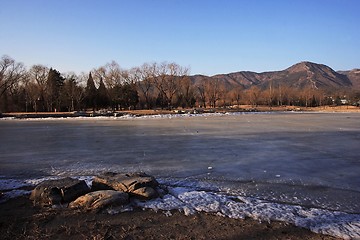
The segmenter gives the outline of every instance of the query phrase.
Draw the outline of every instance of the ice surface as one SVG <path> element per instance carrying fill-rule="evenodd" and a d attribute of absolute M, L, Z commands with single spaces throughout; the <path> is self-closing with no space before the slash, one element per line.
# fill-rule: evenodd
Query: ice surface
<path fill-rule="evenodd" d="M 278 220 L 289 222 L 320 232 L 342 237 L 359 238 L 360 188 L 360 124 L 360 113 L 256 113 L 234 114 L 226 114 L 135 116 L 55 119 L 30 119 L 24 120 L 4 119 L 0 120 L 0 190 L 8 192 L 52 178 L 81 176 L 91 185 L 92 176 L 106 171 L 121 172 L 144 171 L 157 177 L 161 184 L 168 186 L 170 191 L 164 198 L 142 203 L 153 209 L 168 211 L 179 210 L 187 214 L 203 211 L 234 218 L 242 218 L 249 217 L 263 221 Z"/>
<path fill-rule="evenodd" d="M 351 214 L 340 212 L 335 212 L 322 209 L 306 208 L 299 206 L 289 205 L 270 202 L 248 197 L 230 196 L 212 192 L 198 191 L 180 187 L 169 188 L 169 193 L 163 197 L 147 202 L 136 202 L 140 207 L 166 211 L 177 209 L 183 212 L 187 215 L 197 212 L 204 212 L 211 213 L 237 219 L 242 219 L 249 217 L 261 221 L 282 221 L 291 223 L 297 226 L 307 228 L 314 232 L 325 234 L 346 239 L 356 239 L 360 238 L 360 214 Z"/>
<path fill-rule="evenodd" d="M 14 120 L 23 121 L 41 121 L 74 120 L 85 120 L 83 121 L 90 120 L 114 120 L 149 119 L 172 119 L 181 118 L 202 117 L 206 117 L 229 116 L 247 115 L 262 114 L 272 114 L 275 112 L 227 112 L 225 113 L 203 113 L 193 114 L 189 113 L 181 114 L 165 114 L 143 115 L 139 115 L 127 114 L 115 117 L 116 116 L 105 116 L 85 117 L 79 116 L 81 117 L 58 117 L 36 118 L 24 118 L 6 117 L 0 118 L 0 121 Z"/>
<path fill-rule="evenodd" d="M 4 191 L 3 195 L 1 195 L 0 199 L 0 203 L 2 203 L 8 201 L 10 199 L 15 198 L 20 196 L 29 195 L 31 191 L 25 190 L 13 190 L 5 192 Z"/>
<path fill-rule="evenodd" d="M 157 211 L 162 210 L 166 215 L 171 215 L 171 210 L 178 210 L 182 212 L 186 215 L 190 215 L 199 212 L 205 212 L 236 219 L 243 219 L 246 217 L 261 221 L 282 221 L 291 223 L 297 226 L 307 228 L 314 232 L 325 234 L 346 239 L 356 239 L 360 238 L 360 214 L 351 214 L 343 212 L 314 208 L 309 208 L 297 205 L 284 204 L 263 200 L 253 197 L 237 196 L 231 195 L 227 192 L 213 189 L 212 191 L 208 189 L 206 191 L 200 189 L 205 189 L 206 184 L 192 184 L 188 181 L 168 180 L 160 180 L 161 184 L 167 183 L 166 189 L 168 193 L 162 197 L 148 201 L 138 201 L 134 200 L 133 204 L 139 207 L 150 209 Z M 2 188 L 7 190 L 3 194 L 0 200 L 1 203 L 9 199 L 23 195 L 28 195 L 30 191 L 15 189 L 24 186 L 31 185 L 35 185 L 45 180 L 56 179 L 56 177 L 45 177 L 36 179 L 29 179 L 25 181 L 11 180 L 2 179 Z M 125 206 L 118 208 L 112 208 L 108 210 L 108 214 L 116 214 L 125 211 L 132 211 L 132 206 Z M 89 186 L 91 186 L 93 178 L 92 176 L 78 176 L 77 178 L 86 181 Z M 176 186 L 178 187 L 172 187 L 181 183 L 185 183 L 186 187 Z"/>
<path fill-rule="evenodd" d="M 21 180 L 11 179 L 1 179 L 0 177 L 0 191 L 7 190 L 17 189 L 22 187 L 30 185 L 30 184 L 25 181 Z"/>

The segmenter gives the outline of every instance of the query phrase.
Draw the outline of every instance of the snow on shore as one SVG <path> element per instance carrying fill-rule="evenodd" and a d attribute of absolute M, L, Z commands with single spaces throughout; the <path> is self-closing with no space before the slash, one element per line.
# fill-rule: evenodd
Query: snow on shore
<path fill-rule="evenodd" d="M 360 214 L 352 214 L 336 211 L 314 208 L 309 208 L 301 206 L 277 203 L 258 199 L 254 197 L 234 196 L 224 192 L 219 192 L 214 189 L 202 190 L 196 186 L 176 187 L 168 181 L 163 183 L 168 191 L 163 197 L 148 201 L 134 201 L 135 206 L 149 209 L 165 211 L 168 216 L 172 214 L 168 211 L 175 210 L 182 211 L 185 215 L 189 215 L 199 212 L 205 212 L 236 219 L 250 218 L 261 221 L 281 221 L 290 223 L 300 227 L 306 228 L 316 233 L 325 234 L 346 239 L 360 239 Z M 53 179 L 57 177 L 49 177 L 51 178 L 29 179 L 24 181 L 11 179 L 0 178 L 0 189 L 3 193 L 0 199 L 0 203 L 4 202 L 11 198 L 29 194 L 31 191 L 19 189 L 26 186 L 33 186 L 47 179 Z M 93 176 L 82 176 L 78 179 L 84 179 L 90 187 Z"/>
<path fill-rule="evenodd" d="M 254 198 L 238 196 L 230 196 L 213 192 L 199 191 L 181 187 L 169 188 L 169 194 L 161 198 L 146 202 L 137 202 L 140 207 L 166 211 L 175 210 L 179 210 L 188 215 L 197 212 L 204 212 L 211 213 L 231 218 L 239 219 L 243 219 L 247 217 L 261 221 L 281 221 L 291 223 L 299 227 L 307 228 L 316 233 L 325 234 L 346 239 L 360 239 L 360 214 L 350 214 L 341 212 L 337 212 L 321 209 L 311 208 L 307 208 L 299 206 L 282 204 L 264 201 Z"/>
<path fill-rule="evenodd" d="M 199 113 L 195 114 L 191 113 L 177 114 L 171 114 L 137 115 L 129 114 L 118 116 L 101 116 L 87 117 L 83 116 L 65 117 L 45 117 L 41 118 L 33 117 L 28 118 L 6 117 L 0 118 L 0 120 L 17 120 L 24 121 L 29 120 L 33 121 L 50 120 L 112 120 L 135 119 L 167 119 L 178 118 L 201 117 L 208 117 L 236 115 L 253 114 L 272 114 L 277 112 L 227 112 L 225 113 Z"/>

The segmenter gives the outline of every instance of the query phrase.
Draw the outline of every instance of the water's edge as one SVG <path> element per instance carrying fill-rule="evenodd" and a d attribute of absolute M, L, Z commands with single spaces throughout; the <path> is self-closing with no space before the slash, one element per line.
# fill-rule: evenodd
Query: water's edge
<path fill-rule="evenodd" d="M 94 175 L 109 171 L 116 172 L 134 172 L 143 171 L 156 177 L 169 192 L 163 197 L 147 202 L 134 202 L 139 207 L 165 211 L 168 215 L 173 211 L 180 211 L 187 215 L 197 212 L 207 212 L 227 217 L 240 219 L 249 217 L 261 221 L 283 221 L 307 228 L 315 232 L 348 239 L 360 239 L 360 181 L 358 174 L 360 167 L 358 146 L 360 142 L 359 113 L 274 113 L 259 113 L 199 114 L 106 117 L 78 118 L 15 119 L 3 118 L 0 122 L 0 202 L 18 196 L 29 194 L 32 188 L 43 180 L 70 177 L 85 179 L 90 186 Z"/>
<path fill-rule="evenodd" d="M 261 199 L 254 196 L 235 195 L 233 190 L 219 187 L 207 182 L 196 182 L 183 179 L 177 179 L 165 178 L 158 180 L 161 185 L 167 189 L 167 193 L 162 197 L 148 201 L 135 201 L 131 203 L 138 207 L 149 209 L 156 211 L 165 211 L 165 214 L 171 215 L 170 211 L 177 210 L 188 216 L 197 212 L 204 212 L 230 218 L 239 219 L 250 218 L 261 221 L 281 221 L 290 223 L 296 226 L 306 228 L 316 233 L 318 233 L 346 239 L 360 239 L 360 214 L 353 214 L 340 211 L 332 211 L 330 210 L 276 202 Z M 12 198 L 30 194 L 30 190 L 25 190 L 33 187 L 43 181 L 50 179 L 57 179 L 61 177 L 54 176 L 42 178 L 21 180 L 0 178 L 0 191 L 4 193 L 0 199 L 0 204 Z M 109 214 L 118 214 L 124 210 L 132 210 L 131 206 L 124 206 L 117 209 L 112 208 Z M 94 176 L 81 176 L 76 179 L 85 180 L 90 187 Z"/>

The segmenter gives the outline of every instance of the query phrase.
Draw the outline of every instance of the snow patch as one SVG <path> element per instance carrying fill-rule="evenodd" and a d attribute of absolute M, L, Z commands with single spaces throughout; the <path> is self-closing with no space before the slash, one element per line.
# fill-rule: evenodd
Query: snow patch
<path fill-rule="evenodd" d="M 0 120 L 7 120 L 30 121 L 50 121 L 73 120 L 121 120 L 126 119 L 124 120 L 139 119 L 166 119 L 181 118 L 198 117 L 202 117 L 225 116 L 232 116 L 250 114 L 273 114 L 273 112 L 227 112 L 223 113 L 202 113 L 194 114 L 190 113 L 180 114 L 167 114 L 145 115 L 133 115 L 131 114 L 119 116 L 105 116 L 85 117 L 81 117 L 83 116 L 77 117 L 78 116 L 70 117 L 57 117 L 35 118 L 24 118 L 6 117 L 0 118 Z"/>
<path fill-rule="evenodd" d="M 28 195 L 32 192 L 30 191 L 25 190 L 21 190 L 15 189 L 17 190 L 6 191 L 8 192 L 3 192 L 3 193 L 0 197 L 0 203 L 2 203 L 8 201 L 9 199 L 16 198 L 21 196 Z"/>
<path fill-rule="evenodd" d="M 166 211 L 178 209 L 188 215 L 198 212 L 206 212 L 237 219 L 243 219 L 247 217 L 261 221 L 282 221 L 291 223 L 297 226 L 307 228 L 314 232 L 330 235 L 346 239 L 356 239 L 360 238 L 360 214 L 351 214 L 340 212 L 336 212 L 322 209 L 308 208 L 297 206 L 270 202 L 249 197 L 239 197 L 225 195 L 213 192 L 199 191 L 181 187 L 168 188 L 169 193 L 163 197 L 147 202 L 137 202 L 138 206 L 152 209 L 156 211 L 161 210 Z"/>
<path fill-rule="evenodd" d="M 252 197 L 244 197 L 239 191 L 238 196 L 231 194 L 231 191 L 222 190 L 203 185 L 197 185 L 193 181 L 187 180 L 172 181 L 169 179 L 160 179 L 159 182 L 163 185 L 167 187 L 167 192 L 163 197 L 147 201 L 133 200 L 133 206 L 149 209 L 156 211 L 164 211 L 165 214 L 170 216 L 172 210 L 177 210 L 182 212 L 186 215 L 190 215 L 198 212 L 205 212 L 236 219 L 243 219 L 247 217 L 261 221 L 282 221 L 294 224 L 296 226 L 307 228 L 314 232 L 329 235 L 346 239 L 360 239 L 360 214 L 352 214 L 343 212 L 326 210 L 326 209 L 311 208 L 295 205 L 283 204 L 259 199 Z M 16 188 L 31 185 L 35 185 L 45 180 L 56 179 L 60 177 L 45 177 L 47 178 L 31 179 L 23 181 L 8 179 L 0 179 L 0 186 L 2 190 L 5 190 L 0 197 L 0 203 L 19 196 L 30 194 L 30 191 L 21 190 Z M 125 211 L 132 211 L 132 205 L 119 208 L 113 208 L 108 210 L 108 214 L 116 214 Z M 85 180 L 90 187 L 93 180 L 93 176 L 78 176 L 76 179 Z"/>
<path fill-rule="evenodd" d="M 24 181 L 13 179 L 0 179 L 0 191 L 15 189 L 17 189 L 22 187 L 32 185 Z"/>

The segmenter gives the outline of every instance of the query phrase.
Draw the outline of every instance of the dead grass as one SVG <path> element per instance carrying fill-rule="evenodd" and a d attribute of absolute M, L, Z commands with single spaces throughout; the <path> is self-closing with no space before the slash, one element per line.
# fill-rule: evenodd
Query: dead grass
<path fill-rule="evenodd" d="M 73 211 L 66 209 L 48 209 L 34 208 L 29 200 L 24 197 L 13 199 L 0 205 L 0 233 L 1 239 L 105 239 L 223 239 L 296 239 L 303 240 L 308 239 L 317 240 L 321 239 L 328 240 L 336 238 L 313 233 L 308 230 L 296 227 L 290 224 L 281 222 L 263 223 L 249 219 L 241 220 L 226 218 L 214 215 L 203 213 L 186 216 L 177 211 L 172 211 L 172 216 L 168 217 L 164 214 L 160 212 L 136 210 L 132 212 L 126 212 L 114 215 L 104 214 L 105 213 Z"/>

